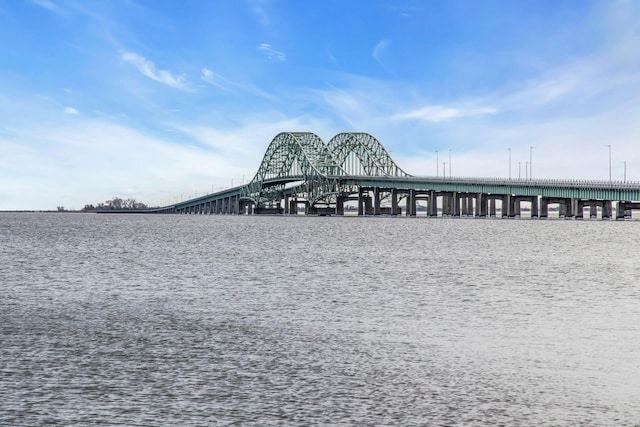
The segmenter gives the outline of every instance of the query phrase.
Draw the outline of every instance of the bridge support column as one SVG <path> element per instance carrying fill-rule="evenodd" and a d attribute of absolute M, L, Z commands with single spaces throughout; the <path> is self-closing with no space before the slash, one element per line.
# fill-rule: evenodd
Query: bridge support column
<path fill-rule="evenodd" d="M 559 202 L 559 208 L 558 213 L 559 217 L 566 217 L 567 215 L 567 201 L 565 200 Z"/>
<path fill-rule="evenodd" d="M 570 198 L 569 200 L 568 198 L 567 217 L 570 218 L 575 218 L 578 206 L 578 199 L 574 198 Z"/>
<path fill-rule="evenodd" d="M 290 211 L 290 201 L 289 196 L 285 195 L 284 198 L 284 215 L 289 215 Z"/>
<path fill-rule="evenodd" d="M 364 210 L 363 189 L 362 187 L 359 187 L 358 192 L 358 216 L 363 216 L 365 212 Z"/>
<path fill-rule="evenodd" d="M 574 199 L 572 201 L 575 205 L 575 218 L 578 219 L 583 219 L 584 215 L 584 205 L 585 207 L 584 201 L 578 199 Z"/>
<path fill-rule="evenodd" d="M 476 207 L 475 214 L 477 217 L 484 218 L 487 216 L 487 210 L 488 206 L 487 202 L 486 195 L 482 193 L 478 193 L 476 196 Z"/>
<path fill-rule="evenodd" d="M 531 218 L 538 218 L 539 216 L 539 203 L 538 196 L 533 196 L 531 200 Z"/>
<path fill-rule="evenodd" d="M 374 200 L 373 199 L 374 206 L 373 215 L 379 216 L 381 213 L 381 208 L 380 203 L 381 205 L 380 196 L 380 189 L 377 187 L 375 187 L 373 192 L 373 196 Z"/>
<path fill-rule="evenodd" d="M 602 213 L 602 219 L 610 219 L 611 217 L 612 209 L 612 205 L 611 201 L 605 200 L 604 202 L 603 200 Z"/>
<path fill-rule="evenodd" d="M 364 197 L 364 209 L 365 215 L 374 215 L 374 211 L 372 198 L 368 195 Z"/>
<path fill-rule="evenodd" d="M 393 216 L 397 216 L 398 204 L 397 194 L 397 190 L 395 188 L 391 189 L 391 203 L 392 207 L 391 208 L 392 210 L 391 215 Z"/>
<path fill-rule="evenodd" d="M 453 211 L 452 215 L 456 217 L 460 217 L 461 216 L 460 207 L 460 197 L 458 193 L 457 192 L 453 192 L 453 198 L 452 196 L 453 206 Z"/>
<path fill-rule="evenodd" d="M 416 194 L 415 190 L 410 190 L 407 195 L 406 202 L 406 216 L 416 216 Z"/>
<path fill-rule="evenodd" d="M 492 217 L 496 217 L 496 200 L 493 196 L 489 201 L 489 216 Z"/>
<path fill-rule="evenodd" d="M 589 214 L 590 218 L 597 218 L 597 207 L 599 207 L 595 204 L 592 204 L 590 207 L 590 209 Z"/>
<path fill-rule="evenodd" d="M 453 216 L 454 214 L 454 207 L 455 193 L 448 193 L 444 194 L 443 192 L 443 215 L 445 212 L 447 216 Z"/>
<path fill-rule="evenodd" d="M 428 215 L 432 217 L 437 217 L 437 194 L 435 191 L 431 190 L 429 193 L 428 206 Z"/>
<path fill-rule="evenodd" d="M 514 197 L 514 205 L 513 216 L 516 217 L 521 217 L 521 200 L 518 199 Z"/>
<path fill-rule="evenodd" d="M 625 218 L 625 202 L 621 201 L 617 201 L 616 204 L 616 220 L 621 220 Z"/>
<path fill-rule="evenodd" d="M 461 197 L 461 201 L 462 205 L 461 210 L 461 214 L 464 216 L 469 216 L 470 213 L 469 208 L 469 201 L 470 199 L 468 195 L 464 195 L 466 196 Z"/>
<path fill-rule="evenodd" d="M 502 198 L 502 202 L 501 215 L 504 219 L 504 217 L 509 217 L 512 211 L 511 206 L 511 197 L 508 195 L 504 195 Z"/>
<path fill-rule="evenodd" d="M 336 196 L 336 215 L 343 216 L 344 214 L 344 197 L 340 196 Z"/>

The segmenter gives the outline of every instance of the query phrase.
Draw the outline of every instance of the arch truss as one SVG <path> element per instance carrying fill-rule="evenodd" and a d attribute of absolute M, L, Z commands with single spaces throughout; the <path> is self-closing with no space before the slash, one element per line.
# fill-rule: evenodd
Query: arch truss
<path fill-rule="evenodd" d="M 351 193 L 353 189 L 349 188 L 341 182 L 350 176 L 370 176 L 403 177 L 409 175 L 397 166 L 380 142 L 368 133 L 339 133 L 326 145 L 319 136 L 310 132 L 284 132 L 277 135 L 269 145 L 258 170 L 251 182 L 243 188 L 243 198 L 253 200 L 259 207 L 272 206 L 289 197 L 304 200 L 311 204 L 328 205 L 335 204 L 338 197 Z"/>

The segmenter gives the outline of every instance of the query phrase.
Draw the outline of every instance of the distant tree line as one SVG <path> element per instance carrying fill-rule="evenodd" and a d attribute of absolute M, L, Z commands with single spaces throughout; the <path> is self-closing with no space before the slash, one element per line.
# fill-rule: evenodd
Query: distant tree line
<path fill-rule="evenodd" d="M 148 207 L 145 203 L 139 202 L 135 199 L 131 198 L 123 199 L 119 197 L 114 197 L 113 199 L 105 201 L 104 203 L 100 203 L 95 206 L 92 204 L 88 204 L 81 210 L 86 211 L 105 210 L 142 209 L 147 209 Z"/>

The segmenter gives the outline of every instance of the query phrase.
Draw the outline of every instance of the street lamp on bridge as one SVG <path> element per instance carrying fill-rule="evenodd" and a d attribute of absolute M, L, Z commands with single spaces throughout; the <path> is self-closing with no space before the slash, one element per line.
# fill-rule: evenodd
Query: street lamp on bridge
<path fill-rule="evenodd" d="M 521 163 L 519 160 L 518 165 L 518 180 L 522 179 L 521 178 Z"/>
<path fill-rule="evenodd" d="M 612 174 L 611 169 L 612 171 L 611 160 L 611 144 L 607 144 L 604 146 L 608 147 L 609 161 L 609 180 L 611 183 L 612 179 Z"/>

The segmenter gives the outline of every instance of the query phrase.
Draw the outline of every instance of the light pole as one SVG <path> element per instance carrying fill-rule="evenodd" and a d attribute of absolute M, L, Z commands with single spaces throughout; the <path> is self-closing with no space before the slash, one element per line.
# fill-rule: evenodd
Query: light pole
<path fill-rule="evenodd" d="M 525 162 L 525 179 L 528 180 L 529 178 L 529 162 Z"/>
<path fill-rule="evenodd" d="M 450 179 L 452 175 L 451 174 L 451 155 L 452 149 L 449 149 L 449 177 Z"/>
<path fill-rule="evenodd" d="M 511 180 L 511 148 L 508 148 L 509 154 L 509 168 L 508 179 Z"/>
<path fill-rule="evenodd" d="M 620 162 L 624 165 L 624 173 L 623 178 L 624 176 L 624 181 L 622 182 L 626 182 L 626 177 L 627 163 L 626 161 L 622 161 L 624 162 Z"/>
<path fill-rule="evenodd" d="M 612 145 L 608 144 L 604 146 L 606 146 L 608 147 L 609 155 L 609 180 L 611 183 L 612 179 L 611 170 L 612 169 L 611 164 L 611 146 Z"/>
<path fill-rule="evenodd" d="M 439 175 L 438 166 L 439 168 L 439 157 L 438 150 L 436 150 L 436 177 L 440 176 Z"/>
<path fill-rule="evenodd" d="M 535 148 L 532 146 L 530 146 L 530 152 L 529 169 L 529 179 L 532 179 L 532 150 Z"/>
<path fill-rule="evenodd" d="M 521 163 L 519 160 L 518 165 L 518 180 L 522 179 L 521 178 Z"/>

